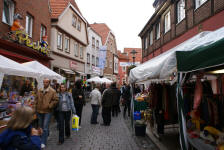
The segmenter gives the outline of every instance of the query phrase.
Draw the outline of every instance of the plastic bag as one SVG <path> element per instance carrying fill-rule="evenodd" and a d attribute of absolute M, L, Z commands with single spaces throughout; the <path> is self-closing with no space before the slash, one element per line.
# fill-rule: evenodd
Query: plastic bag
<path fill-rule="evenodd" d="M 78 131 L 79 129 L 79 116 L 75 115 L 73 115 L 72 120 L 72 130 L 74 131 Z"/>

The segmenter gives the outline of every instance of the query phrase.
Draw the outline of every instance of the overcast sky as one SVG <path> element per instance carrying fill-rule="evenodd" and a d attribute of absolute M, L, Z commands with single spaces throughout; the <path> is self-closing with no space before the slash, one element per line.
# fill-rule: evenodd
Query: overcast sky
<path fill-rule="evenodd" d="M 125 47 L 137 48 L 141 48 L 141 41 L 139 36 L 138 35 L 143 28 L 154 12 L 154 8 L 152 6 L 152 2 L 153 4 L 154 0 L 76 0 L 76 2 L 83 15 L 91 25 L 93 23 L 95 22 L 100 23 L 106 23 L 113 32 L 115 34 L 116 38 L 117 46 L 118 50 L 122 50 L 122 52 Z"/>

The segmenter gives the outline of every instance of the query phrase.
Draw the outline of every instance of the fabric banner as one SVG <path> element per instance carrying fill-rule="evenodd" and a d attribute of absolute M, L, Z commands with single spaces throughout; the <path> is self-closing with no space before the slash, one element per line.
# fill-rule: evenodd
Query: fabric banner
<path fill-rule="evenodd" d="M 99 52 L 99 67 L 100 69 L 104 69 L 105 64 L 106 60 L 107 50 L 107 46 L 101 46 Z"/>

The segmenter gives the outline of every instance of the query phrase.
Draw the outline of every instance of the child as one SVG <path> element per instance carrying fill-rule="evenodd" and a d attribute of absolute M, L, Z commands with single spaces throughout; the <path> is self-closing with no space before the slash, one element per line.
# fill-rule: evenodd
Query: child
<path fill-rule="evenodd" d="M 24 106 L 19 108 L 13 112 L 12 118 L 9 121 L 7 125 L 7 129 L 0 134 L 0 148 L 3 150 L 29 150 L 27 149 L 34 150 L 40 150 L 41 148 L 41 143 L 40 136 L 42 131 L 32 128 L 31 125 L 30 125 L 33 120 L 34 110 L 33 112 L 32 108 Z"/>

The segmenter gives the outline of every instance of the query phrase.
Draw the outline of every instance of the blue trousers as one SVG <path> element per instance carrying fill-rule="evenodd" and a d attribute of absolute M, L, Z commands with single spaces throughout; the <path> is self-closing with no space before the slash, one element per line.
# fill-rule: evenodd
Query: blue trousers
<path fill-rule="evenodd" d="M 49 125 L 51 118 L 52 114 L 50 113 L 37 113 L 37 114 L 39 121 L 39 128 L 40 126 L 43 130 L 43 133 L 41 137 L 41 143 L 46 145 L 47 140 L 49 133 Z"/>
<path fill-rule="evenodd" d="M 97 118 L 99 111 L 99 105 L 92 104 L 92 106 L 91 104 L 92 108 L 93 112 L 92 110 L 91 122 L 92 124 L 97 123 Z"/>

